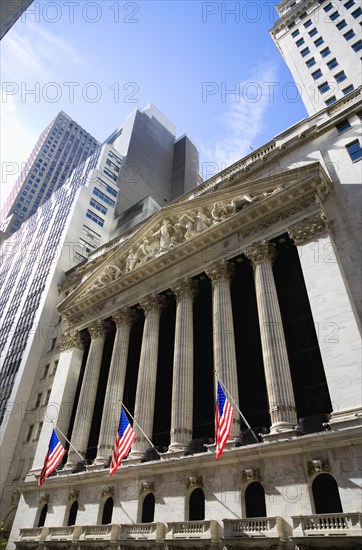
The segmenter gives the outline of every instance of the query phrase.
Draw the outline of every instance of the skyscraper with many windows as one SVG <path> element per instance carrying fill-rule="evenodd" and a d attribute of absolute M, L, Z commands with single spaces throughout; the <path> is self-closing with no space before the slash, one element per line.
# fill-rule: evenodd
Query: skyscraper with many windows
<path fill-rule="evenodd" d="M 0 239 L 5 239 L 17 231 L 23 222 L 33 215 L 41 205 L 51 197 L 52 193 L 61 187 L 67 178 L 78 165 L 86 160 L 95 150 L 99 144 L 97 140 L 82 128 L 64 112 L 60 112 L 41 134 L 30 156 L 24 166 L 0 213 Z"/>
<path fill-rule="evenodd" d="M 361 84 L 360 61 L 362 48 L 361 29 L 362 8 L 359 1 L 353 0 L 318 0 L 284 0 L 276 6 L 280 17 L 271 30 L 271 34 L 288 66 L 302 95 L 307 111 L 311 115 L 332 104 L 339 99 L 349 94 Z"/>

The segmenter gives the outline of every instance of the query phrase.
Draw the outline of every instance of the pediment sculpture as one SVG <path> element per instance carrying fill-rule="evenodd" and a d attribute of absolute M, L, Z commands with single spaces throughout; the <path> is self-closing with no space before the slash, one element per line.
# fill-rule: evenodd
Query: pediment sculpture
<path fill-rule="evenodd" d="M 275 189 L 258 195 L 243 195 L 234 197 L 229 203 L 215 202 L 211 207 L 203 207 L 185 212 L 176 219 L 165 218 L 148 232 L 142 239 L 129 248 L 125 260 L 118 262 L 118 265 L 106 265 L 91 285 L 81 294 L 81 298 L 105 287 L 123 275 L 131 272 L 153 258 L 158 257 L 184 242 L 188 241 L 203 232 L 235 215 L 243 209 L 258 201 L 283 190 L 282 185 Z"/>

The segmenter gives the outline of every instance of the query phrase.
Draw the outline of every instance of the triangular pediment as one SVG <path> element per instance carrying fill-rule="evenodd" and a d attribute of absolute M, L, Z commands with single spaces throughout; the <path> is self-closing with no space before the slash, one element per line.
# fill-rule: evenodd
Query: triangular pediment
<path fill-rule="evenodd" d="M 316 202 L 316 195 L 322 200 L 330 191 L 332 184 L 318 162 L 300 168 L 291 170 L 269 177 L 242 183 L 219 191 L 217 189 L 204 195 L 171 204 L 163 208 L 138 227 L 122 236 L 105 249 L 103 263 L 97 258 L 97 267 L 92 271 L 92 259 L 89 263 L 89 269 L 80 285 L 61 303 L 58 309 L 68 319 L 82 310 L 94 307 L 109 299 L 127 286 L 178 262 L 182 258 L 223 238 L 228 234 L 237 231 L 244 237 L 251 236 L 258 226 L 267 227 L 277 220 L 288 217 L 288 213 L 301 210 Z"/>

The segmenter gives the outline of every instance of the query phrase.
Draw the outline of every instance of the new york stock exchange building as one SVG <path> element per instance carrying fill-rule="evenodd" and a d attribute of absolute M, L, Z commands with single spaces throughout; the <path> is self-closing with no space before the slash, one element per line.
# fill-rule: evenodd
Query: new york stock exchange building
<path fill-rule="evenodd" d="M 60 310 L 63 326 L 61 352 L 50 398 L 54 423 L 44 422 L 32 468 L 21 488 L 22 492 L 14 523 L 16 548 L 60 548 L 173 549 L 192 548 L 235 549 L 361 548 L 360 494 L 358 489 L 360 422 L 360 343 L 357 319 L 355 216 L 357 205 L 354 185 L 342 185 L 338 176 L 329 169 L 314 139 L 315 132 L 298 124 L 282 143 L 274 142 L 189 192 L 95 252 L 84 265 L 69 272 L 60 290 Z M 226 388 L 235 412 L 231 434 L 219 459 L 215 460 L 215 389 L 218 378 Z M 37 485 L 53 426 L 72 443 L 61 463 L 40 489 Z M 110 476 L 110 463 L 123 404 L 137 437 L 115 474 Z M 325 148 L 334 131 L 333 118 L 323 125 Z M 304 160 L 296 165 L 296 155 Z"/>

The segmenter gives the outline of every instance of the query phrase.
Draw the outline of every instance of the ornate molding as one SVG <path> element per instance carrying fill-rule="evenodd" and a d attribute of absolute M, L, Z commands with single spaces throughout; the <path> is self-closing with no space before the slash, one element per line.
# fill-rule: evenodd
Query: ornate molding
<path fill-rule="evenodd" d="M 254 266 L 262 262 L 273 262 L 275 258 L 275 250 L 274 246 L 264 239 L 263 241 L 254 244 L 247 248 L 244 252 L 247 258 L 251 261 Z"/>
<path fill-rule="evenodd" d="M 154 482 L 141 482 L 140 487 L 140 494 L 143 494 L 156 491 L 155 490 L 155 486 Z"/>
<path fill-rule="evenodd" d="M 247 469 L 242 470 L 241 475 L 243 483 L 247 483 L 253 481 L 261 481 L 261 472 L 259 468 L 255 469 L 251 468 Z"/>
<path fill-rule="evenodd" d="M 109 329 L 109 328 L 105 322 L 101 321 L 96 321 L 87 327 L 88 331 L 92 340 L 94 340 L 98 338 L 105 338 Z"/>
<path fill-rule="evenodd" d="M 165 298 L 157 293 L 153 293 L 148 296 L 144 297 L 139 303 L 144 312 L 146 316 L 150 313 L 152 312 L 161 311 L 162 309 L 165 305 Z"/>
<path fill-rule="evenodd" d="M 78 499 L 79 497 L 79 490 L 75 489 L 74 490 L 70 490 L 68 497 L 68 501 L 73 501 Z"/>
<path fill-rule="evenodd" d="M 233 276 L 234 267 L 231 263 L 226 260 L 222 260 L 219 262 L 217 262 L 209 266 L 205 271 L 207 275 L 211 280 L 213 284 L 214 284 L 221 280 L 226 280 L 230 282 Z"/>
<path fill-rule="evenodd" d="M 125 326 L 132 326 L 132 325 L 136 320 L 137 316 L 135 312 L 131 309 L 129 308 L 123 308 L 115 312 L 112 316 L 112 318 L 115 323 L 117 328 L 122 325 Z"/>
<path fill-rule="evenodd" d="M 328 459 L 313 459 L 312 461 L 308 461 L 307 464 L 307 468 L 309 476 L 310 476 L 324 472 L 329 473 L 331 470 L 330 464 Z"/>
<path fill-rule="evenodd" d="M 198 487 L 202 488 L 203 486 L 203 476 L 193 475 L 187 478 L 187 489 L 195 488 Z"/>
<path fill-rule="evenodd" d="M 184 278 L 177 281 L 171 288 L 172 293 L 173 293 L 178 301 L 183 298 L 188 298 L 189 296 L 192 300 L 196 296 L 197 292 L 197 281 L 189 278 Z"/>
<path fill-rule="evenodd" d="M 75 330 L 71 332 L 65 332 L 61 337 L 61 344 L 60 342 L 61 351 L 65 351 L 66 350 L 74 347 L 79 349 L 82 350 L 84 349 L 83 341 L 79 331 Z"/>
<path fill-rule="evenodd" d="M 287 228 L 289 235 L 296 245 L 302 245 L 327 231 L 329 225 L 331 229 L 334 227 L 330 224 L 328 224 L 326 217 L 325 212 L 321 212 L 317 215 L 303 220 L 302 221 Z"/>
<path fill-rule="evenodd" d="M 103 498 L 104 498 L 115 495 L 114 494 L 114 487 L 110 485 L 109 485 L 102 487 L 102 491 L 101 494 Z"/>

